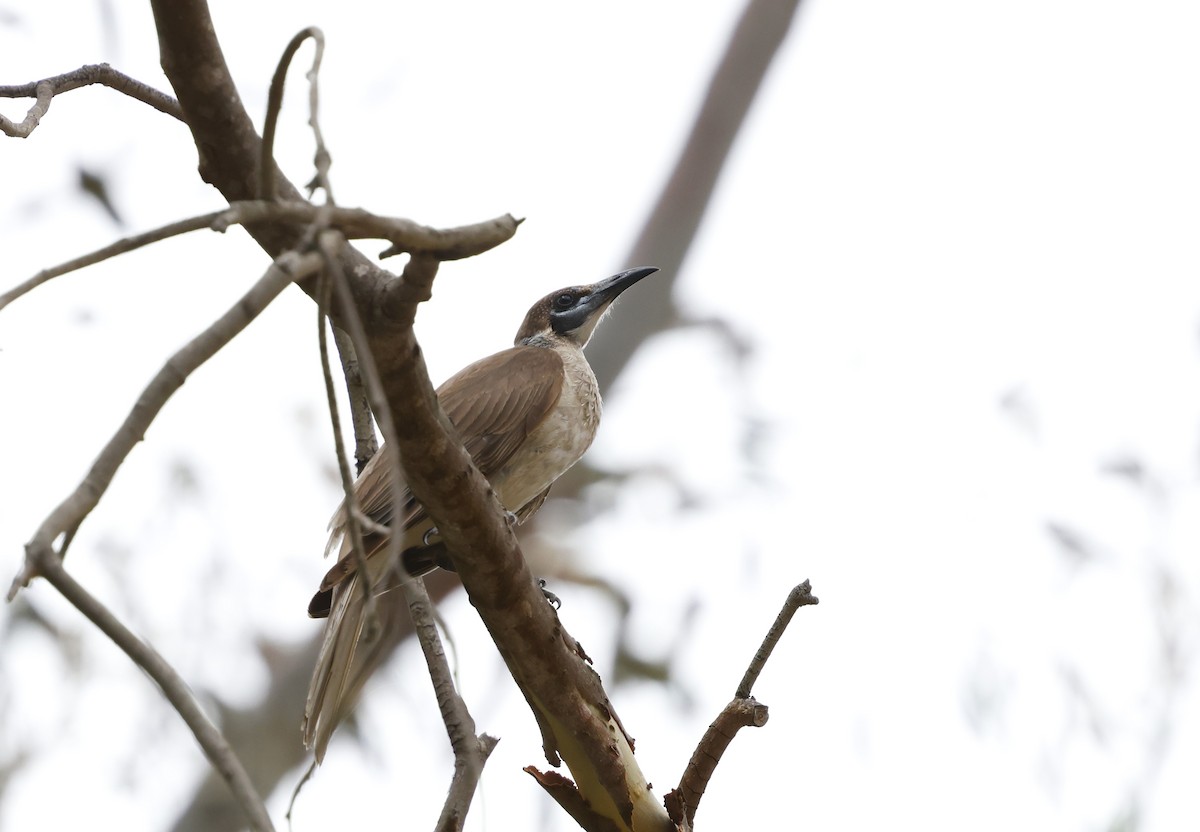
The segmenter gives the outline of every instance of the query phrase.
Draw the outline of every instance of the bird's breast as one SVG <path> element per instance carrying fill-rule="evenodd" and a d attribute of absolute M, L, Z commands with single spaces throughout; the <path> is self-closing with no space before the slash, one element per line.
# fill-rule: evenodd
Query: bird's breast
<path fill-rule="evenodd" d="M 556 405 L 542 422 L 531 431 L 527 439 L 505 467 L 490 478 L 502 505 L 514 512 L 539 495 L 580 459 L 594 439 L 601 416 L 601 401 L 595 376 L 582 353 L 576 350 L 561 350 L 565 375 L 562 391 Z"/>

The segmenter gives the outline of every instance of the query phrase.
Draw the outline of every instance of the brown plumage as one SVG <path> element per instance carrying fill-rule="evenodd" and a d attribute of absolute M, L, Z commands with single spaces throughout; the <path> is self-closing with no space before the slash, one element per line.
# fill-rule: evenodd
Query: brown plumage
<path fill-rule="evenodd" d="M 566 288 L 546 296 L 531 308 L 516 336 L 515 346 L 469 365 L 438 388 L 439 402 L 480 471 L 489 479 L 501 503 L 522 522 L 541 507 L 553 482 L 579 459 L 591 443 L 599 423 L 601 404 L 596 381 L 582 351 L 612 301 L 627 288 L 656 269 L 632 269 L 595 284 Z M 363 684 L 385 656 L 386 636 L 364 644 L 361 639 L 365 616 L 356 558 L 345 535 L 345 504 L 334 515 L 327 552 L 338 546 L 338 560 L 326 574 L 308 609 L 312 617 L 328 617 L 323 644 L 310 686 L 303 729 L 305 742 L 322 761 L 332 731 L 354 704 Z M 401 563 L 405 572 L 418 577 L 439 566 L 453 568 L 425 510 L 406 489 Z M 401 581 L 400 570 L 387 563 L 388 535 L 367 531 L 364 535 L 365 558 L 371 585 L 379 597 L 376 607 L 383 635 L 391 631 L 408 612 L 400 594 L 388 595 Z M 393 470 L 390 448 L 385 445 L 363 470 L 354 487 L 361 512 L 374 523 L 394 528 L 391 477 Z"/>

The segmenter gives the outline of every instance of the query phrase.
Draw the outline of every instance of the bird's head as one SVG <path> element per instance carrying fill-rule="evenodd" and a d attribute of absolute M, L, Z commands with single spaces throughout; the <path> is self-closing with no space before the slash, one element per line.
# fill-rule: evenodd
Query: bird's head
<path fill-rule="evenodd" d="M 643 278 L 659 270 L 653 267 L 641 267 L 628 270 L 593 284 L 563 288 L 551 293 L 540 300 L 530 309 L 516 336 L 515 344 L 528 344 L 534 338 L 563 339 L 584 347 L 612 303 L 622 292 Z"/>

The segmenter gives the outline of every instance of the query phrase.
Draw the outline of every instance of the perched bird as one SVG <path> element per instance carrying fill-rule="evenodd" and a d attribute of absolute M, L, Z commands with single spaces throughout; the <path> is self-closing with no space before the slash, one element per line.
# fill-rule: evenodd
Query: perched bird
<path fill-rule="evenodd" d="M 637 267 L 593 284 L 563 288 L 544 297 L 530 309 L 516 335 L 514 346 L 471 364 L 446 381 L 437 391 L 439 402 L 480 472 L 489 480 L 501 504 L 521 523 L 541 507 L 552 484 L 582 456 L 595 436 L 602 410 L 597 381 L 582 351 L 613 301 L 626 289 L 658 269 Z M 365 603 L 357 572 L 359 563 L 346 534 L 346 507 L 344 502 L 332 518 L 327 552 L 339 546 L 339 557 L 309 604 L 310 617 L 327 617 L 324 639 L 309 689 L 303 727 L 304 741 L 321 761 L 334 728 L 353 706 L 365 681 L 385 657 L 388 639 L 380 636 L 364 643 Z M 391 450 L 386 444 L 363 470 L 354 487 L 359 509 L 375 525 L 364 531 L 365 559 L 381 631 L 386 635 L 408 612 L 399 593 L 388 595 L 404 577 L 387 559 L 389 535 L 382 528 L 397 528 L 393 514 Z M 405 572 L 418 577 L 438 567 L 454 568 L 425 510 L 408 491 L 399 525 L 403 532 L 401 563 Z"/>

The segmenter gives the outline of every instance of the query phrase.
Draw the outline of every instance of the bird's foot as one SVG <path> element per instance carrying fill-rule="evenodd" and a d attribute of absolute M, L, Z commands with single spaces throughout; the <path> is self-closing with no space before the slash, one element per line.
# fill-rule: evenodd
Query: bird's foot
<path fill-rule="evenodd" d="M 432 527 L 425 532 L 422 538 L 422 544 L 427 547 L 432 545 L 432 538 L 441 535 L 437 527 Z"/>
<path fill-rule="evenodd" d="M 505 518 L 510 529 L 515 529 L 520 522 L 518 515 L 511 511 L 505 509 Z"/>
<path fill-rule="evenodd" d="M 539 579 L 538 583 L 546 599 L 556 611 L 561 608 L 561 601 L 557 595 L 546 588 L 546 579 Z"/>

